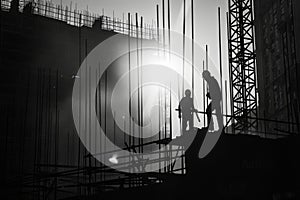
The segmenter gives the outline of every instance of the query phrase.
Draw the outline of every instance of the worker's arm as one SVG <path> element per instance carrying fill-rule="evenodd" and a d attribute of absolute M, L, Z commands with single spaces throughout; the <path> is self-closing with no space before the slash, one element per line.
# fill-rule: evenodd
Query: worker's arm
<path fill-rule="evenodd" d="M 181 105 L 179 103 L 178 107 L 177 112 L 178 110 L 178 118 L 181 118 Z"/>
<path fill-rule="evenodd" d="M 181 118 L 181 109 L 182 99 L 179 103 L 177 110 L 178 112 L 178 117 Z"/>
<path fill-rule="evenodd" d="M 195 109 L 194 105 L 193 101 L 194 102 L 192 98 L 192 112 L 196 112 L 195 113 L 199 111 L 196 109 Z"/>

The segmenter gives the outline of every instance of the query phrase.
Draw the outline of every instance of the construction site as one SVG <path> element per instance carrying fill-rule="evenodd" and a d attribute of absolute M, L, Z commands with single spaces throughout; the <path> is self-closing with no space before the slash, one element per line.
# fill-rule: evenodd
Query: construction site
<path fill-rule="evenodd" d="M 183 16 L 181 23 L 182 33 L 172 32 L 172 0 L 162 0 L 155 8 L 156 19 L 149 25 L 140 13 L 125 13 L 121 19 L 78 9 L 76 5 L 57 5 L 47 0 L 1 0 L 0 23 L 0 67 L 1 73 L 0 86 L 1 90 L 0 111 L 0 175 L 1 179 L 0 194 L 4 199 L 115 199 L 252 199 L 288 200 L 298 199 L 299 183 L 298 171 L 299 167 L 300 91 L 299 87 L 300 45 L 300 13 L 295 12 L 300 8 L 300 2 L 295 0 L 229 0 L 226 10 L 216 7 L 218 36 L 215 40 L 219 49 L 212 49 L 207 45 L 200 47 L 195 43 L 196 37 L 203 37 L 195 27 L 195 0 L 182 0 Z M 201 76 L 209 71 L 217 78 L 222 98 L 220 110 L 209 111 L 214 97 L 210 83 Z M 184 98 L 188 88 L 195 107 L 187 131 L 181 116 L 180 99 Z M 214 50 L 220 59 L 212 62 L 209 54 Z M 222 24 L 224 20 L 221 11 L 226 13 L 226 24 Z M 202 149 L 208 144 L 207 150 L 204 154 Z M 206 142 L 211 136 L 213 143 Z"/>

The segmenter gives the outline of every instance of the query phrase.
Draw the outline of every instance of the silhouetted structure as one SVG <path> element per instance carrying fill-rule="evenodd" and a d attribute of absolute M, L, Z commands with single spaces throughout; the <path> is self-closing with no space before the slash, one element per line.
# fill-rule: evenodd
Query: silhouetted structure
<path fill-rule="evenodd" d="M 248 133 L 248 131 L 257 131 L 257 95 L 256 72 L 256 59 L 254 39 L 254 26 L 253 7 L 252 0 L 228 0 L 229 4 L 228 22 L 229 66 L 229 71 L 231 90 L 231 112 L 234 116 L 233 131 L 236 133 Z"/>
<path fill-rule="evenodd" d="M 168 199 L 185 199 L 187 195 L 205 199 L 270 199 L 278 196 L 296 200 L 296 173 L 299 167 L 299 160 L 295 152 L 299 152 L 299 137 L 293 137 L 275 140 L 263 139 L 257 136 L 223 134 L 215 148 L 205 159 L 199 160 L 198 153 L 203 140 L 207 133 L 207 127 L 186 135 L 196 139 L 185 155 L 177 156 L 178 152 L 182 151 L 187 147 L 182 138 L 165 137 L 163 130 L 159 134 L 160 140 L 143 143 L 131 137 L 124 137 L 119 145 L 125 150 L 133 152 L 142 147 L 154 148 L 168 144 L 170 140 L 178 145 L 178 149 L 168 149 L 164 152 L 158 151 L 159 156 L 163 154 L 163 158 L 159 157 L 151 162 L 164 166 L 160 171 L 143 174 L 135 173 L 121 173 L 98 162 L 83 146 L 74 127 L 72 113 L 72 90 L 75 79 L 81 79 L 76 74 L 79 66 L 90 51 L 102 41 L 117 33 L 123 33 L 125 40 L 135 37 L 143 30 L 143 39 L 152 39 L 156 37 L 152 30 L 116 20 L 103 16 L 94 16 L 87 12 L 83 13 L 52 5 L 50 1 L 45 4 L 19 5 L 15 4 L 11 10 L 7 0 L 1 0 L 0 27 L 0 67 L 1 73 L 0 92 L 0 159 L 1 195 L 6 199 L 114 199 L 118 198 L 145 199 L 163 198 Z M 124 134 L 114 125 L 108 124 L 113 114 L 107 111 L 107 77 L 114 70 L 108 70 L 99 82 L 96 98 L 100 124 L 115 134 Z M 175 151 L 177 162 L 169 158 Z M 130 157 L 132 165 L 136 164 L 134 157 Z M 82 88 L 82 93 L 88 92 L 87 88 Z M 87 121 L 85 126 L 90 128 Z"/>
<path fill-rule="evenodd" d="M 110 190 L 112 186 L 117 188 L 121 185 L 126 188 L 143 185 L 154 184 L 159 178 L 153 177 L 153 179 L 145 178 L 131 174 L 120 174 L 100 163 L 89 154 L 77 135 L 72 116 L 72 91 L 75 79 L 80 78 L 76 76 L 79 67 L 89 52 L 97 45 L 106 39 L 118 33 L 124 33 L 124 40 L 127 40 L 130 26 L 130 37 L 136 37 L 139 29 L 139 37 L 154 39 L 155 37 L 149 27 L 144 28 L 104 16 L 95 16 L 87 12 L 82 13 L 77 10 L 71 11 L 70 9 L 59 6 L 54 6 L 51 2 L 26 4 L 18 4 L 15 0 L 11 5 L 9 0 L 1 0 L 0 27 L 0 69 L 3 76 L 1 80 L 0 106 L 1 114 L 0 126 L 1 130 L 0 137 L 1 163 L 0 167 L 1 187 L 1 195 L 13 199 L 27 198 L 32 199 L 53 199 L 92 194 L 101 191 Z M 98 103 L 96 110 L 100 110 L 100 120 L 107 122 L 103 118 L 106 108 L 104 91 L 108 80 L 103 76 L 99 83 Z M 141 144 L 133 141 L 128 142 L 129 151 L 134 151 Z M 107 74 L 112 74 L 114 70 L 108 70 Z M 69 181 L 66 188 L 65 182 L 67 178 Z M 111 117 L 111 112 L 107 114 L 107 118 Z M 151 144 L 157 146 L 157 140 Z M 99 182 L 96 188 L 92 185 Z M 176 170 L 176 166 L 168 171 Z"/>
<path fill-rule="evenodd" d="M 260 118 L 270 119 L 289 122 L 285 124 L 279 124 L 275 122 L 264 121 L 259 124 L 267 131 L 271 131 L 275 133 L 282 134 L 299 133 L 299 120 L 300 106 L 299 102 L 300 94 L 300 75 L 299 71 L 300 61 L 300 27 L 299 23 L 300 17 L 299 11 L 300 7 L 299 1 L 295 0 L 278 0 L 274 1 L 268 0 L 255 0 L 255 17 L 257 52 L 258 86 L 260 97 L 260 109 L 259 107 Z"/>

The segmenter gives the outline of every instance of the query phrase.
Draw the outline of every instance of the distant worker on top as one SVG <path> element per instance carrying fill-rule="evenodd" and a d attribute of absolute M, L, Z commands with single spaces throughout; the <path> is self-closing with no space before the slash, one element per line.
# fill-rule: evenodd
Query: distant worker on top
<path fill-rule="evenodd" d="M 207 95 L 207 97 L 211 99 L 211 102 L 207 110 L 207 112 L 209 123 L 210 121 L 212 112 L 215 111 L 216 113 L 218 124 L 219 129 L 222 128 L 223 124 L 223 122 L 221 112 L 221 104 L 222 96 L 220 87 L 217 80 L 212 76 L 211 75 L 209 71 L 205 70 L 202 74 L 203 78 L 207 83 L 209 91 L 209 92 Z"/>
<path fill-rule="evenodd" d="M 182 98 L 180 102 L 177 110 L 178 112 L 178 117 L 181 119 L 182 116 L 182 131 L 183 133 L 187 133 L 189 131 L 193 130 L 194 126 L 193 112 L 199 112 L 194 108 L 193 99 L 192 97 L 191 99 L 191 91 L 187 89 L 185 92 L 185 97 Z M 189 125 L 189 129 L 187 132 L 187 123 Z"/>
<path fill-rule="evenodd" d="M 19 12 L 19 0 L 12 0 L 11 3 L 10 12 L 16 13 Z"/>

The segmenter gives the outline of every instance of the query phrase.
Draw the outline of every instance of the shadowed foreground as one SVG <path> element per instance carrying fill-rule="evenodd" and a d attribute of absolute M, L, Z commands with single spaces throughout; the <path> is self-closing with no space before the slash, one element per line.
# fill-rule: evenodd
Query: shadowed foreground
<path fill-rule="evenodd" d="M 296 170 L 299 165 L 299 159 L 292 156 L 297 149 L 299 150 L 299 137 L 293 137 L 275 140 L 263 139 L 256 136 L 223 134 L 213 150 L 208 156 L 203 159 L 198 159 L 198 153 L 207 130 L 203 129 L 198 131 L 196 137 L 191 146 L 186 153 L 186 160 L 187 174 L 183 176 L 174 174 L 166 174 L 162 175 L 163 183 L 145 187 L 126 189 L 121 189 L 117 192 L 106 192 L 87 199 L 116 199 L 120 198 L 131 199 L 265 199 L 296 199 Z M 75 199 L 83 199 L 79 197 Z"/>

